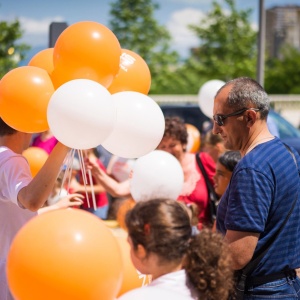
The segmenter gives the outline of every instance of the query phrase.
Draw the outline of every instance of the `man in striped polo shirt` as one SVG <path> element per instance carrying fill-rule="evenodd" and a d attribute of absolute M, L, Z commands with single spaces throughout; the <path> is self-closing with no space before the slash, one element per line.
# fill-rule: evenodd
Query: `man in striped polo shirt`
<path fill-rule="evenodd" d="M 217 218 L 217 229 L 223 234 L 228 242 L 233 259 L 232 268 L 236 270 L 242 270 L 267 245 L 272 238 L 276 237 L 256 267 L 247 277 L 243 299 L 300 299 L 300 280 L 296 275 L 295 269 L 300 267 L 300 158 L 297 152 L 292 148 L 288 149 L 280 140 L 269 132 L 267 124 L 267 118 L 270 106 L 268 96 L 262 87 L 255 81 L 249 78 L 242 77 L 227 82 L 217 93 L 214 101 L 213 116 L 214 122 L 213 133 L 221 135 L 224 141 L 225 148 L 240 151 L 242 158 L 235 168 L 229 185 L 219 204 Z M 282 230 L 276 235 L 282 225 Z"/>

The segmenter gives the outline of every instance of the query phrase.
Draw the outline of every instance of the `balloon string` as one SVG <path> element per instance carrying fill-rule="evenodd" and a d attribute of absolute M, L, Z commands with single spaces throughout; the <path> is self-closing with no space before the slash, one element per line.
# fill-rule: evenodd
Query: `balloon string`
<path fill-rule="evenodd" d="M 69 190 L 71 174 L 70 171 L 72 163 L 74 156 L 75 151 L 74 149 L 70 149 L 72 150 L 68 152 L 68 155 L 67 155 L 63 164 L 63 168 L 65 168 L 65 170 L 61 186 L 59 193 L 59 195 L 61 195 L 62 189 L 64 185 L 68 175 L 69 175 L 69 182 L 67 188 L 67 192 L 69 195 Z"/>
<path fill-rule="evenodd" d="M 72 149 L 72 152 L 70 156 L 71 157 L 68 169 L 69 174 L 69 178 L 67 188 L 68 195 L 69 193 L 71 182 L 73 168 L 73 164 L 75 153 L 75 149 Z"/>
<path fill-rule="evenodd" d="M 96 211 L 97 209 L 95 196 L 93 184 L 91 170 L 88 170 L 89 178 L 91 187 L 92 197 L 94 209 Z"/>
<path fill-rule="evenodd" d="M 86 196 L 88 207 L 89 209 L 90 207 L 90 203 L 88 194 L 87 189 L 87 180 L 85 167 L 84 163 L 82 150 L 78 149 L 78 155 L 81 168 L 82 172 L 81 171 L 82 175 L 83 181 L 85 189 Z"/>
<path fill-rule="evenodd" d="M 93 205 L 95 212 L 97 209 L 97 207 L 96 202 L 94 189 L 92 176 L 91 171 L 92 170 L 88 170 L 89 180 L 91 188 L 91 192 L 92 196 Z M 87 156 L 86 157 L 87 159 Z"/>

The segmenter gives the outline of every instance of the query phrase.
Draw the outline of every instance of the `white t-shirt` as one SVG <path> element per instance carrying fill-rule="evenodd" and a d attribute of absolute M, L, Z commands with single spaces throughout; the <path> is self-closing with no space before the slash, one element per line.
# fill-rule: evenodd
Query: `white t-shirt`
<path fill-rule="evenodd" d="M 188 287 L 188 279 L 185 270 L 182 270 L 170 273 L 169 273 L 158 278 L 154 280 L 148 285 L 141 288 L 131 290 L 127 292 L 118 298 L 118 300 L 154 300 L 170 300 L 168 299 L 177 300 L 193 300 L 197 299 L 195 292 L 194 290 Z"/>
<path fill-rule="evenodd" d="M 8 290 L 6 276 L 6 259 L 13 239 L 20 228 L 30 219 L 38 213 L 32 212 L 19 206 L 17 198 L 18 192 L 32 180 L 30 169 L 27 160 L 22 156 L 5 147 L 0 147 L 0 299 L 3 300 L 13 299 Z"/>

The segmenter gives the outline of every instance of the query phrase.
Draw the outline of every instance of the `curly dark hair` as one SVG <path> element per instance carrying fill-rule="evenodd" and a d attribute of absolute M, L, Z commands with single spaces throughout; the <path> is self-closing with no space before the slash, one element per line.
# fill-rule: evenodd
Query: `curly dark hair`
<path fill-rule="evenodd" d="M 218 233 L 213 233 L 210 228 L 202 230 L 199 234 L 192 236 L 192 230 L 190 217 L 187 210 L 182 204 L 177 201 L 166 199 L 155 199 L 146 201 L 139 202 L 127 213 L 125 218 L 126 226 L 134 248 L 137 249 L 138 245 L 142 245 L 148 253 L 155 253 L 159 258 L 160 264 L 171 262 L 177 263 L 184 262 L 185 269 L 192 285 L 199 295 L 199 299 L 220 300 L 227 299 L 229 292 L 232 287 L 232 278 L 233 272 L 231 268 L 229 254 L 222 236 Z"/>
<path fill-rule="evenodd" d="M 176 139 L 180 141 L 182 145 L 186 145 L 188 141 L 188 134 L 186 126 L 184 122 L 184 120 L 177 116 L 168 116 L 170 117 L 165 117 L 165 129 L 163 138 L 164 137 L 171 137 Z"/>
<path fill-rule="evenodd" d="M 209 300 L 226 300 L 233 288 L 233 271 L 231 267 L 231 256 L 229 255 L 228 246 L 224 241 L 223 236 L 217 232 L 213 232 L 211 229 L 207 228 L 201 231 L 198 235 L 193 236 L 188 250 L 187 261 L 185 268 L 191 282 L 195 286 L 199 293 L 199 298 Z"/>

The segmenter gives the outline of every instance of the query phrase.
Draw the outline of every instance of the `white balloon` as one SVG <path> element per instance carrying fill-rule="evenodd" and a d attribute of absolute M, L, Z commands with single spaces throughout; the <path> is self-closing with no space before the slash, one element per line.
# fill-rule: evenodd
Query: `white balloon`
<path fill-rule="evenodd" d="M 217 92 L 225 83 L 224 81 L 218 80 L 210 80 L 203 84 L 199 90 L 198 96 L 198 100 L 199 106 L 203 113 L 210 118 L 212 118 L 213 114 L 213 110 L 214 98 Z"/>
<path fill-rule="evenodd" d="M 111 95 L 105 87 L 94 81 L 86 79 L 76 79 L 68 82 L 60 86 L 52 95 L 49 102 L 47 112 L 47 118 L 50 129 L 56 138 L 62 143 L 71 148 L 78 149 L 86 149 L 93 148 L 101 144 L 104 139 L 112 132 L 116 118 L 116 109 Z"/>
<path fill-rule="evenodd" d="M 183 186 L 184 176 L 182 168 L 178 160 L 168 152 L 160 150 L 155 150 L 139 158 L 136 161 L 133 168 L 132 177 L 130 180 L 130 191 L 132 196 L 135 201 L 144 201 L 157 198 L 167 198 L 176 200 L 180 194 Z"/>
<path fill-rule="evenodd" d="M 124 91 L 112 95 L 116 106 L 117 114 L 116 124 L 113 131 L 102 144 L 103 147 L 110 152 L 118 156 L 126 158 L 138 158 L 154 150 L 158 145 L 163 137 L 165 125 L 164 116 L 158 104 L 150 97 L 141 93 L 132 91 Z"/>

